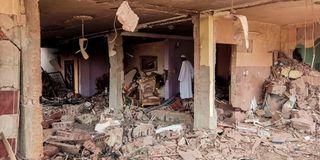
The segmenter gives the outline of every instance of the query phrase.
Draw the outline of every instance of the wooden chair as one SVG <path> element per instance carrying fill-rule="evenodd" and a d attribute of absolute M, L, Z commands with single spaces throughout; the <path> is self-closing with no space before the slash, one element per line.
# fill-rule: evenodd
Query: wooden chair
<path fill-rule="evenodd" d="M 156 87 L 156 82 L 154 77 L 152 76 L 146 76 L 142 78 L 138 81 L 138 82 L 140 86 L 140 102 L 142 107 L 148 106 L 159 105 L 161 104 L 158 91 Z"/>

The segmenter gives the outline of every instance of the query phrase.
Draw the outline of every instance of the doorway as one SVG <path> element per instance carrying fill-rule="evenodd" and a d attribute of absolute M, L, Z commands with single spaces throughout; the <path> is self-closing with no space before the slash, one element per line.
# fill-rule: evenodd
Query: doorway
<path fill-rule="evenodd" d="M 74 68 L 74 60 L 65 60 L 64 62 L 64 66 L 65 80 L 67 87 L 73 90 L 74 90 L 74 78 L 75 80 L 74 73 L 75 73 L 74 70 L 75 66 Z"/>
<path fill-rule="evenodd" d="M 232 45 L 230 44 L 217 44 L 216 47 L 216 64 L 215 71 L 216 83 L 215 87 L 216 93 L 216 99 L 226 101 L 230 101 L 230 95 L 231 73 L 231 69 L 232 49 Z"/>

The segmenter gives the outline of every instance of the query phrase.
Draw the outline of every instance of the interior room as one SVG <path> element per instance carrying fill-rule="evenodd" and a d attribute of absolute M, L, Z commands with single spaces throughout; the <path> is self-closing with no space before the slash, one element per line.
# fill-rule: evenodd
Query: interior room
<path fill-rule="evenodd" d="M 320 26 L 320 0 L 144 0 L 2 0 L 0 7 L 0 159 L 37 159 L 70 160 L 86 159 L 99 160 L 145 159 L 160 160 L 263 159 L 320 159 L 319 147 L 320 119 L 320 52 L 319 48 Z"/>

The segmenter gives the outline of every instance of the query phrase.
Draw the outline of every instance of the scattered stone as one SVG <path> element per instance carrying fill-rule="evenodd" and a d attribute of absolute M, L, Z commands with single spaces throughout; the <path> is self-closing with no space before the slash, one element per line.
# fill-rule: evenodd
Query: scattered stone
<path fill-rule="evenodd" d="M 261 117 L 265 115 L 265 111 L 260 109 L 258 111 L 257 109 L 255 113 L 260 117 Z"/>
<path fill-rule="evenodd" d="M 243 122 L 245 120 L 247 116 L 244 112 L 238 111 L 234 111 L 232 117 L 231 118 L 235 123 L 239 122 Z"/>
<path fill-rule="evenodd" d="M 292 120 L 291 118 L 291 123 L 292 127 L 298 130 L 307 131 L 314 132 L 315 130 L 316 124 L 314 122 L 304 118 L 293 118 Z"/>
<path fill-rule="evenodd" d="M 291 114 L 291 111 L 294 107 L 296 100 L 297 99 L 293 96 L 291 96 L 287 102 L 282 106 L 282 117 L 286 119 L 289 119 Z"/>
<path fill-rule="evenodd" d="M 62 130 L 58 130 L 58 132 L 57 130 L 55 136 L 51 136 L 51 140 L 52 139 L 59 141 L 74 141 L 78 142 L 85 141 L 91 139 L 91 137 L 89 133 L 84 131 L 79 130 L 69 131 Z"/>
<path fill-rule="evenodd" d="M 178 146 L 181 146 L 186 145 L 186 139 L 183 137 L 181 137 L 179 141 L 178 139 Z"/>
<path fill-rule="evenodd" d="M 182 151 L 178 151 L 179 155 L 181 156 L 183 160 L 195 160 L 203 158 L 203 157 L 200 151 L 198 150 L 187 150 L 186 152 Z"/>
<path fill-rule="evenodd" d="M 81 154 L 80 153 L 80 149 L 81 149 L 80 145 L 72 145 L 64 143 L 49 141 L 45 142 L 52 145 L 53 145 L 60 148 L 63 152 L 69 153 L 75 155 Z"/>
<path fill-rule="evenodd" d="M 146 124 L 142 123 L 140 124 L 136 127 L 133 129 L 132 133 L 132 137 L 135 138 L 142 137 L 150 135 L 154 135 L 155 132 L 154 127 L 152 124 Z"/>
<path fill-rule="evenodd" d="M 103 123 L 97 123 L 95 127 L 95 131 L 97 131 L 99 133 L 105 133 L 105 131 L 109 128 L 116 127 L 121 125 L 121 122 L 118 120 L 114 120 L 111 118 L 105 118 Z"/>
<path fill-rule="evenodd" d="M 49 159 L 55 155 L 59 152 L 59 148 L 55 146 L 51 145 L 45 145 L 44 148 L 44 157 L 45 155 L 46 159 Z"/>
<path fill-rule="evenodd" d="M 56 130 L 69 130 L 73 128 L 74 126 L 74 122 L 70 121 L 67 121 L 63 122 L 56 122 L 52 123 L 52 128 Z"/>
<path fill-rule="evenodd" d="M 285 137 L 277 136 L 273 136 L 272 141 L 270 142 L 277 144 L 281 144 L 285 142 L 286 140 L 286 138 Z"/>
<path fill-rule="evenodd" d="M 92 114 L 83 114 L 79 116 L 77 116 L 76 120 L 80 122 L 81 124 L 90 125 L 94 124 L 94 123 L 99 121 L 99 119 L 97 118 L 98 117 Z"/>
<path fill-rule="evenodd" d="M 279 95 L 282 95 L 286 90 L 287 89 L 286 86 L 274 83 L 271 85 L 269 85 L 266 91 L 268 93 Z"/>
<path fill-rule="evenodd" d="M 75 116 L 73 115 L 62 115 L 61 120 L 63 122 L 69 121 L 74 122 L 75 122 Z"/>
<path fill-rule="evenodd" d="M 101 153 L 101 149 L 95 145 L 95 144 L 92 140 L 88 140 L 84 142 L 83 147 L 90 151 L 91 152 L 97 155 L 97 154 Z"/>
<path fill-rule="evenodd" d="M 111 148 L 114 150 L 119 150 L 121 148 L 122 144 L 123 133 L 123 129 L 121 128 L 113 128 L 115 129 L 111 129 L 106 132 L 106 135 L 107 137 L 104 142 Z"/>

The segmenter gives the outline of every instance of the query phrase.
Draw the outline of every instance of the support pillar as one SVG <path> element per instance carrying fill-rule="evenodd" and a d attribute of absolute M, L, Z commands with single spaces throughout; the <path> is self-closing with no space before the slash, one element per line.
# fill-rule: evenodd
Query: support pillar
<path fill-rule="evenodd" d="M 20 108 L 21 110 L 20 115 L 19 142 L 18 155 L 25 159 L 41 159 L 43 156 L 43 133 L 41 124 L 42 120 L 42 107 L 39 99 L 41 95 L 42 83 L 41 79 L 40 40 L 40 19 L 38 1 L 40 0 L 21 0 L 22 3 L 20 11 L 21 15 L 21 57 L 21 97 Z"/>
<path fill-rule="evenodd" d="M 108 37 L 109 60 L 110 62 L 110 71 L 109 75 L 110 79 L 109 92 L 109 107 L 115 109 L 115 110 L 119 110 L 123 108 L 123 104 L 122 91 L 124 81 L 123 60 L 123 54 L 122 37 L 119 33 L 114 41 L 115 34 L 110 34 Z"/>
<path fill-rule="evenodd" d="M 213 15 L 198 15 L 193 17 L 194 29 L 194 56 L 195 74 L 194 115 L 194 128 L 197 129 L 203 128 L 204 129 L 215 129 L 217 126 L 217 115 L 215 107 L 215 74 L 216 52 L 216 32 L 215 19 Z"/>

